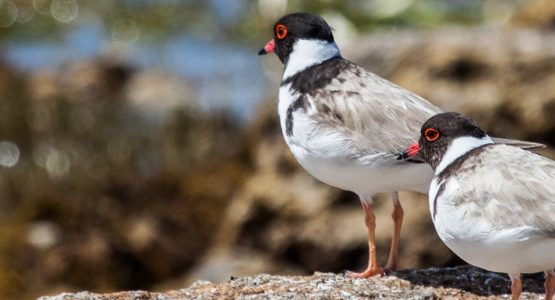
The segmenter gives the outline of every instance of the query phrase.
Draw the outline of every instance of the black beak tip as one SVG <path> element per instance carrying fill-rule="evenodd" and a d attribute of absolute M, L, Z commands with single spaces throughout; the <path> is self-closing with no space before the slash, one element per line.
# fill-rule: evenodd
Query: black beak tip
<path fill-rule="evenodd" d="M 397 160 L 403 160 L 407 158 L 408 158 L 408 152 L 406 151 L 402 151 L 404 152 L 399 153 L 399 157 L 398 155 Z"/>
<path fill-rule="evenodd" d="M 258 55 L 263 55 L 267 54 L 267 53 L 263 47 L 258 53 Z"/>

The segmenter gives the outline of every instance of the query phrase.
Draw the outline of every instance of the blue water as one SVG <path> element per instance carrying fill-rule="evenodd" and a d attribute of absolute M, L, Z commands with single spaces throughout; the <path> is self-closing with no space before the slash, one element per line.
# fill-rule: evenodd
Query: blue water
<path fill-rule="evenodd" d="M 207 37 L 201 37 L 185 34 L 170 37 L 159 43 L 145 43 L 140 40 L 130 46 L 121 46 L 124 50 L 124 62 L 141 69 L 158 68 L 177 75 L 192 84 L 197 94 L 197 98 L 202 107 L 209 109 L 228 108 L 242 118 L 248 118 L 263 95 L 267 82 L 263 75 L 260 57 L 256 55 L 258 48 L 239 41 L 219 41 L 217 33 Z M 92 20 L 72 28 L 58 40 L 43 39 L 7 42 L 4 46 L 4 56 L 11 64 L 25 71 L 41 69 L 55 69 L 68 62 L 102 56 L 111 41 L 111 36 L 99 22 Z M 224 9 L 224 20 L 233 17 L 233 12 Z"/>

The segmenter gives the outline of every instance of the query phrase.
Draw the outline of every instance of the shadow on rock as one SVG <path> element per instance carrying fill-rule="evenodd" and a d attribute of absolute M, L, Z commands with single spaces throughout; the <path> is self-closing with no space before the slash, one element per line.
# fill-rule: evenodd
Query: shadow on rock
<path fill-rule="evenodd" d="M 437 288 L 441 287 L 446 288 L 454 288 L 463 290 L 477 295 L 484 296 L 507 294 L 511 293 L 510 289 L 511 283 L 509 277 L 505 274 L 488 271 L 469 265 L 447 268 L 431 268 L 423 270 L 404 270 L 388 273 L 388 275 L 392 275 L 410 282 L 414 285 L 430 286 Z M 542 273 L 537 273 L 523 275 L 523 292 L 538 293 L 544 293 L 544 285 L 543 287 L 544 278 Z"/>

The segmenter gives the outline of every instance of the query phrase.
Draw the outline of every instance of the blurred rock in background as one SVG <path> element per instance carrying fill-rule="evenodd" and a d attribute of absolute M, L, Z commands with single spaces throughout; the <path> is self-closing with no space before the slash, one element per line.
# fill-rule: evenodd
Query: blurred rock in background
<path fill-rule="evenodd" d="M 555 119 L 553 118 L 555 101 L 555 35 L 550 31 L 535 30 L 530 28 L 497 28 L 479 27 L 477 28 L 448 28 L 423 32 L 374 33 L 359 40 L 355 51 L 348 47 L 346 53 L 355 61 L 359 61 L 366 67 L 429 100 L 445 110 L 465 113 L 480 121 L 491 135 L 533 140 L 553 145 L 555 141 Z"/>
<path fill-rule="evenodd" d="M 43 293 L 52 288 L 60 290 L 81 288 L 94 290 L 136 288 L 178 275 L 196 263 L 198 257 L 209 244 L 231 195 L 243 180 L 249 168 L 248 156 L 243 142 L 244 136 L 234 118 L 224 113 L 205 113 L 193 107 L 194 92 L 165 75 L 139 87 L 128 90 L 153 71 L 137 72 L 125 65 L 103 61 L 86 61 L 68 65 L 54 72 L 39 72 L 25 76 L 4 67 L 1 94 L 4 102 L 2 109 L 2 130 L 13 135 L 4 134 L 3 138 L 15 144 L 20 154 L 16 166 L 1 171 L 2 218 L 0 230 L 0 290 L 4 297 L 12 297 L 23 291 Z M 162 122 L 155 124 L 145 121 L 136 101 L 140 97 L 157 111 L 167 110 Z M 177 107 L 171 88 L 176 86 L 182 100 Z M 165 93 L 155 91 L 166 86 Z M 168 110 L 167 103 L 175 106 Z"/>
<path fill-rule="evenodd" d="M 368 256 L 362 208 L 354 195 L 323 185 L 304 172 L 285 147 L 277 119 L 277 89 L 282 68 L 275 57 L 258 57 L 254 54 L 269 37 L 274 19 L 284 12 L 302 10 L 323 14 L 336 29 L 338 42 L 346 57 L 447 109 L 466 113 L 480 121 L 492 135 L 543 142 L 551 147 L 541 152 L 555 159 L 555 33 L 553 29 L 555 10 L 549 1 L 512 2 L 484 1 L 377 1 L 343 3 L 330 1 L 261 1 L 249 3 L 223 1 L 141 4 L 97 2 L 16 0 L 0 2 L 0 37 L 5 43 L 0 55 L 0 299 L 25 299 L 66 291 L 88 290 L 98 292 L 132 289 L 157 289 L 180 288 L 197 278 L 223 282 L 231 276 L 260 273 L 297 274 L 363 269 Z M 454 265 L 462 263 L 438 240 L 429 217 L 426 195 L 401 193 L 406 218 L 401 238 L 400 268 L 417 268 Z M 381 265 L 387 258 L 392 228 L 390 195 L 379 195 L 376 201 L 378 253 Z M 41 32 L 61 44 L 37 39 Z"/>

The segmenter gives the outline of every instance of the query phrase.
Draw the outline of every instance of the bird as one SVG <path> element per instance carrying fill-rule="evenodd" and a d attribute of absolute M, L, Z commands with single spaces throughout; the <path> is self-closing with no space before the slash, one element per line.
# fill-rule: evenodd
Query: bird
<path fill-rule="evenodd" d="M 404 211 L 399 200 L 398 191 L 405 190 L 427 193 L 433 174 L 431 168 L 425 163 L 418 164 L 397 160 L 398 153 L 418 137 L 419 128 L 428 118 L 443 111 L 415 94 L 369 71 L 342 57 L 329 25 L 323 18 L 309 13 L 298 12 L 285 15 L 278 20 L 273 27 L 273 38 L 259 51 L 259 55 L 274 53 L 285 66 L 279 90 L 278 113 L 283 136 L 288 147 L 301 166 L 315 178 L 329 185 L 358 194 L 365 215 L 364 221 L 367 228 L 369 253 L 368 266 L 364 272 L 346 272 L 350 277 L 365 278 L 384 273 L 384 269 L 378 266 L 375 243 L 375 216 L 371 207 L 374 195 L 378 193 L 390 193 L 392 197 L 394 226 L 389 255 L 385 270 L 395 270 L 398 263 L 398 246 Z M 500 139 L 499 142 L 513 143 L 523 147 L 539 147 L 540 144 Z"/>
<path fill-rule="evenodd" d="M 435 173 L 429 191 L 429 208 L 435 228 L 441 240 L 456 254 L 468 263 L 487 270 L 509 274 L 513 299 L 519 299 L 522 290 L 521 273 L 546 272 L 545 289 L 547 299 L 552 299 L 555 284 L 555 161 L 526 150 L 503 144 L 495 144 L 477 122 L 459 113 L 448 112 L 435 115 L 425 122 L 421 128 L 419 140 L 401 154 L 401 158 L 417 157 L 430 165 Z"/>

